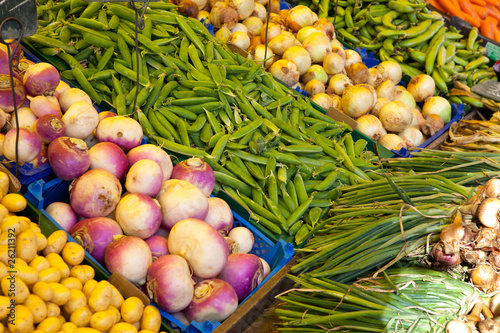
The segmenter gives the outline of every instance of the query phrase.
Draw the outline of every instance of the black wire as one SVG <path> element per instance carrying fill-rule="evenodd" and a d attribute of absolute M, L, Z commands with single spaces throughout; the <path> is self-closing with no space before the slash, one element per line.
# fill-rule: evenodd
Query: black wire
<path fill-rule="evenodd" d="M 338 0 L 336 0 L 334 13 L 335 13 L 333 25 L 335 26 L 335 24 L 337 16 Z"/>
<path fill-rule="evenodd" d="M 267 42 L 268 36 L 268 28 L 270 20 L 271 6 L 271 1 L 273 0 L 269 0 L 268 5 L 267 20 L 266 24 L 265 37 L 265 41 L 264 46 L 265 44 L 264 59 L 264 65 L 263 63 L 264 68 L 266 68 L 265 63 L 266 65 L 267 59 L 267 52 L 268 40 Z"/>
<path fill-rule="evenodd" d="M 12 70 L 14 59 L 16 62 L 16 68 L 19 64 L 19 57 L 16 53 L 18 49 L 21 40 L 24 34 L 24 27 L 21 21 L 14 17 L 9 17 L 4 20 L 0 25 L 0 43 L 7 45 L 7 49 L 9 64 L 9 69 L 10 79 L 13 101 L 14 110 L 16 125 L 16 132 L 15 155 L 15 173 L 16 179 L 18 176 L 18 168 L 19 162 L 18 158 L 19 138 L 19 121 L 14 81 L 13 68 Z M 20 28 L 20 33 L 18 37 L 13 39 L 9 41 L 4 40 L 2 32 L 4 27 L 4 24 L 11 20 L 17 22 Z M 14 44 L 14 48 L 15 49 L 11 50 L 10 45 Z"/>

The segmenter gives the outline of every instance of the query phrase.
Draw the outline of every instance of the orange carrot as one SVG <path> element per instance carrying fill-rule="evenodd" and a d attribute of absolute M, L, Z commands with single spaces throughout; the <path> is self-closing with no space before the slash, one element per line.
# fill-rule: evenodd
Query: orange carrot
<path fill-rule="evenodd" d="M 478 18 L 473 17 L 473 16 L 466 13 L 462 13 L 462 17 L 459 17 L 469 22 L 470 23 L 475 27 L 479 28 L 481 23 L 481 20 Z"/>
<path fill-rule="evenodd" d="M 498 20 L 500 20 L 500 11 L 496 8 L 492 6 L 489 4 L 487 4 L 485 8 L 486 8 L 489 17 L 493 17 L 497 19 Z"/>
<path fill-rule="evenodd" d="M 470 2 L 473 4 L 484 7 L 486 4 L 487 3 L 483 0 L 471 0 Z"/>
<path fill-rule="evenodd" d="M 429 5 L 430 4 L 437 9 L 442 12 L 445 13 L 446 11 L 437 0 L 428 0 Z"/>
<path fill-rule="evenodd" d="M 500 3 L 499 4 L 499 0 L 483 0 L 486 2 L 487 6 L 488 4 L 494 7 L 498 7 Z"/>
<path fill-rule="evenodd" d="M 451 1 L 453 0 L 439 0 L 439 2 L 445 10 L 453 15 L 463 19 L 465 20 L 465 16 L 463 15 L 466 14 L 462 12 L 459 6 L 457 6 Z"/>
<path fill-rule="evenodd" d="M 489 38 L 494 39 L 494 27 L 493 22 L 489 16 L 483 20 L 480 25 L 480 30 L 481 34 Z"/>
<path fill-rule="evenodd" d="M 461 10 L 460 8 L 461 8 L 458 0 L 450 0 L 450 2 L 452 2 L 455 7 Z"/>
<path fill-rule="evenodd" d="M 488 16 L 488 12 L 487 12 L 486 8 L 485 8 L 481 6 L 476 5 L 472 3 L 472 6 L 478 15 L 480 19 L 483 19 L 487 17 Z"/>
<path fill-rule="evenodd" d="M 498 25 L 494 27 L 494 37 L 495 41 L 500 42 L 500 30 Z"/>
<path fill-rule="evenodd" d="M 479 15 L 477 14 L 470 1 L 471 0 L 461 0 L 459 1 L 460 7 L 464 13 L 467 13 L 477 19 L 480 19 Z"/>

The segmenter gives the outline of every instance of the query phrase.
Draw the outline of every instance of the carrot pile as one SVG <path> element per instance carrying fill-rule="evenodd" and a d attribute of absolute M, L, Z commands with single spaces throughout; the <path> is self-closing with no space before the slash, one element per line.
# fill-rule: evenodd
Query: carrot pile
<path fill-rule="evenodd" d="M 429 3 L 439 10 L 450 15 L 456 16 L 470 23 L 479 29 L 480 33 L 485 36 L 498 42 L 500 42 L 500 0 L 428 0 Z"/>

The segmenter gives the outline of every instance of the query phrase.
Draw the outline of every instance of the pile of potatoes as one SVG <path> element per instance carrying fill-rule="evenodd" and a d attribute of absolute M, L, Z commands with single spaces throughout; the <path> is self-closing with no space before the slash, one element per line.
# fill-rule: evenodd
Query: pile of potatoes
<path fill-rule="evenodd" d="M 67 241 L 67 233 L 61 230 L 52 233 L 47 239 L 42 233 L 38 225 L 25 217 L 13 215 L 10 211 L 1 219 L 0 227 L 0 332 L 24 333 L 29 332 L 43 332 L 56 333 L 60 332 L 93 333 L 101 332 L 116 333 L 158 333 L 161 325 L 161 316 L 157 308 L 151 305 L 145 306 L 139 298 L 135 297 L 124 298 L 116 288 L 106 280 L 98 281 L 94 280 L 95 272 L 91 266 L 81 264 L 85 256 L 84 250 L 79 244 Z"/>

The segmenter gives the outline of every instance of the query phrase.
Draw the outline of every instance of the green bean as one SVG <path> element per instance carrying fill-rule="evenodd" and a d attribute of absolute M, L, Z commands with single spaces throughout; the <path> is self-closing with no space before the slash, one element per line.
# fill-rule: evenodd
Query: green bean
<path fill-rule="evenodd" d="M 198 36 L 188 24 L 182 19 L 178 17 L 176 17 L 177 22 L 180 28 L 185 34 L 190 41 L 200 50 L 203 56 L 205 56 L 205 49 L 203 45 L 203 44 Z"/>
<path fill-rule="evenodd" d="M 72 69 L 73 74 L 78 83 L 82 88 L 89 96 L 91 99 L 97 103 L 101 103 L 101 99 L 95 90 L 81 71 L 78 67 L 76 67 Z"/>
<path fill-rule="evenodd" d="M 167 140 L 161 137 L 155 136 L 153 138 L 161 147 L 165 149 L 173 152 L 179 154 L 187 156 L 193 156 L 204 157 L 209 155 L 206 152 L 199 149 L 193 148 Z"/>

